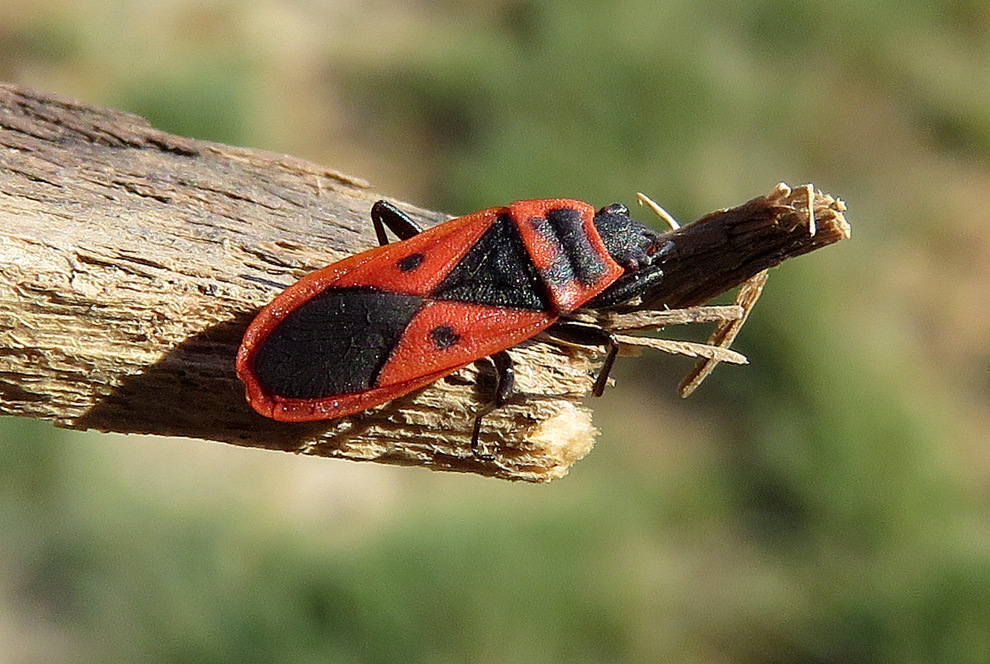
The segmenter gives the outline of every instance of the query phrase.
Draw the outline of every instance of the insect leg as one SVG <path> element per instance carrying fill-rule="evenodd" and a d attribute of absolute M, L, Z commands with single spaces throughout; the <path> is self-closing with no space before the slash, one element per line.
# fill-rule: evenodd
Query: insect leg
<path fill-rule="evenodd" d="M 544 332 L 550 336 L 569 343 L 586 346 L 601 346 L 607 349 L 604 363 L 593 387 L 593 394 L 597 397 L 602 395 L 619 349 L 619 341 L 615 334 L 601 327 L 573 321 L 558 321 Z"/>
<path fill-rule="evenodd" d="M 504 350 L 489 356 L 495 367 L 495 393 L 493 399 L 477 412 L 474 424 L 471 445 L 473 453 L 478 457 L 484 459 L 491 459 L 492 455 L 482 452 L 479 443 L 479 438 L 482 420 L 484 416 L 496 409 L 503 406 L 511 395 L 514 387 L 514 372 L 512 360 L 508 353 Z"/>
<path fill-rule="evenodd" d="M 384 200 L 379 200 L 372 206 L 371 215 L 378 240 L 381 246 L 390 244 L 385 231 L 385 226 L 402 240 L 406 240 L 420 233 L 421 229 L 411 218 L 392 204 Z"/>
<path fill-rule="evenodd" d="M 621 304 L 635 297 L 647 294 L 653 288 L 663 279 L 664 271 L 658 266 L 650 266 L 626 274 L 601 293 L 584 304 L 583 307 L 594 309 L 604 309 Z"/>

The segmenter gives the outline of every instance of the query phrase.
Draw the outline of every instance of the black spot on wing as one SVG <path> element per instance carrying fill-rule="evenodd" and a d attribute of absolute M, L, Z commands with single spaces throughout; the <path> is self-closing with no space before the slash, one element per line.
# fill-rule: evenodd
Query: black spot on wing
<path fill-rule="evenodd" d="M 501 307 L 543 311 L 549 311 L 551 306 L 546 287 L 536 270 L 519 234 L 511 219 L 506 215 L 501 215 L 439 285 L 431 295 L 434 299 Z"/>
<path fill-rule="evenodd" d="M 397 261 L 397 267 L 404 273 L 413 271 L 421 265 L 425 259 L 424 254 L 418 252 L 409 255 Z"/>
<path fill-rule="evenodd" d="M 424 302 L 420 297 L 380 291 L 367 287 L 330 288 L 302 305 L 283 319 L 256 350 L 252 366 L 255 375 L 267 390 L 287 398 L 313 399 L 364 391 L 375 386 L 376 379 L 409 322 Z"/>
<path fill-rule="evenodd" d="M 434 327 L 430 332 L 431 341 L 438 350 L 445 350 L 451 348 L 461 341 L 461 337 L 452 326 L 444 324 Z"/>

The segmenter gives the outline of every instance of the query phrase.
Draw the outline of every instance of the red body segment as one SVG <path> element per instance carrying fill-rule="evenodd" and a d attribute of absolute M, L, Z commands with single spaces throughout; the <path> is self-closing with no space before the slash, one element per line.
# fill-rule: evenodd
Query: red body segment
<path fill-rule="evenodd" d="M 445 301 L 429 301 L 412 320 L 379 376 L 380 385 L 404 385 L 416 380 L 425 373 L 444 371 L 449 373 L 474 361 L 510 347 L 534 336 L 551 325 L 556 318 L 544 312 L 524 311 Z M 443 325 L 451 326 L 451 333 L 460 337 L 460 342 L 445 349 L 438 349 L 429 332 Z M 449 321 L 460 321 L 452 325 Z"/>
<path fill-rule="evenodd" d="M 492 225 L 500 209 L 494 208 L 450 220 L 426 230 L 410 239 L 378 247 L 361 253 L 322 269 L 304 279 L 313 278 L 323 286 L 370 286 L 384 290 L 428 297 L 439 283 Z M 397 266 L 403 259 L 416 254 L 424 256 L 422 262 L 413 272 L 404 272 Z"/>
<path fill-rule="evenodd" d="M 594 224 L 595 208 L 585 203 L 564 199 L 513 202 L 509 207 L 492 208 L 445 222 L 403 241 L 371 249 L 317 271 L 286 289 L 262 310 L 247 329 L 236 360 L 237 374 L 245 384 L 248 401 L 259 413 L 277 420 L 302 421 L 334 418 L 365 410 L 423 387 L 472 362 L 508 348 L 536 335 L 610 286 L 626 272 L 609 253 Z M 509 262 L 500 255 L 486 263 L 487 255 L 465 257 L 509 219 L 525 251 Z M 478 275 L 477 301 L 443 285 L 455 270 L 470 294 L 472 270 L 490 264 L 518 275 L 538 275 L 533 286 L 514 285 L 511 278 Z M 341 372 L 326 383 L 346 383 L 349 352 L 369 378 L 360 387 L 345 393 L 321 394 L 320 371 L 314 371 L 306 362 L 325 363 L 327 372 Z M 515 288 L 511 296 L 529 295 L 546 305 L 501 306 L 484 302 L 496 288 Z M 267 352 L 290 373 L 297 370 L 302 378 L 286 377 L 285 388 L 272 388 L 271 370 L 259 371 L 259 358 Z M 290 358 L 294 345 L 275 334 L 302 340 L 315 349 L 341 354 L 338 365 L 321 356 Z M 564 240 L 578 236 L 580 253 L 575 261 L 573 246 L 564 244 L 553 232 L 553 212 L 563 210 L 572 232 Z M 311 340 L 324 332 L 292 317 L 325 316 L 327 342 Z M 409 306 L 409 319 L 401 319 L 387 309 Z M 393 344 L 384 328 L 394 325 L 402 328 Z M 493 243 L 492 254 L 508 250 L 499 243 Z M 376 316 L 385 321 L 379 335 Z"/>
<path fill-rule="evenodd" d="M 610 256 L 593 223 L 595 208 L 587 203 L 564 199 L 544 199 L 514 202 L 508 209 L 528 250 L 533 263 L 542 274 L 552 269 L 553 261 L 559 250 L 546 236 L 539 233 L 531 220 L 546 218 L 548 211 L 564 207 L 581 212 L 583 233 L 588 240 L 595 257 L 606 269 L 595 283 L 584 285 L 575 280 L 556 283 L 551 279 L 547 280 L 553 302 L 558 313 L 566 313 L 574 310 L 606 288 L 623 274 L 624 270 Z"/>

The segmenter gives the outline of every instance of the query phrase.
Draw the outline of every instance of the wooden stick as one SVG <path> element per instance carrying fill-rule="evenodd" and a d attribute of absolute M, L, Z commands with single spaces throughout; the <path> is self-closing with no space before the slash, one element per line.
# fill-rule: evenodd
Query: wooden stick
<path fill-rule="evenodd" d="M 717 347 L 727 349 L 738 334 L 759 297 L 767 281 L 769 271 L 763 270 L 752 277 L 741 285 L 734 303 L 740 308 L 741 315 L 736 318 L 726 318 L 720 321 L 708 339 L 708 344 Z M 679 394 L 685 398 L 695 391 L 722 360 L 714 354 L 701 360 L 689 374 L 684 378 L 679 386 Z"/>
<path fill-rule="evenodd" d="M 506 479 L 544 481 L 560 476 L 591 448 L 595 431 L 582 400 L 592 385 L 593 361 L 584 354 L 533 341 L 511 350 L 517 365 L 517 398 L 484 420 L 483 444 L 495 454 L 492 461 L 473 455 L 469 442 L 474 409 L 488 398 L 490 372 L 483 361 L 432 386 L 371 411 L 333 421 L 298 424 L 277 423 L 257 415 L 246 404 L 232 364 L 240 338 L 250 318 L 282 288 L 303 275 L 375 243 L 367 211 L 380 196 L 359 179 L 288 156 L 182 138 L 152 129 L 142 118 L 8 85 L 0 85 L 0 413 L 48 419 L 63 427 L 187 437 L 325 456 L 473 472 Z M 793 225 L 800 203 L 778 192 L 743 206 L 752 212 L 726 211 L 732 227 L 749 224 L 749 235 L 761 236 L 770 227 Z M 700 273 L 673 263 L 668 293 L 652 293 L 655 308 L 687 306 L 709 291 L 730 288 L 760 270 L 733 270 L 714 287 L 687 283 Z M 783 235 L 796 238 L 777 252 L 775 261 L 813 249 L 805 234 L 792 229 Z M 417 221 L 430 226 L 447 216 L 401 204 Z M 837 202 L 831 201 L 837 225 L 844 225 Z M 712 228 L 720 226 L 718 214 L 703 221 Z"/>

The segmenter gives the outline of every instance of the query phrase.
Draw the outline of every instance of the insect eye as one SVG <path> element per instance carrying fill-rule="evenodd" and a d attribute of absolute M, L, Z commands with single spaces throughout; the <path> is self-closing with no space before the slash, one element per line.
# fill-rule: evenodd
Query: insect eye
<path fill-rule="evenodd" d="M 612 214 L 628 216 L 630 212 L 628 207 L 620 203 L 615 203 L 599 209 L 598 215 L 607 214 Z"/>

